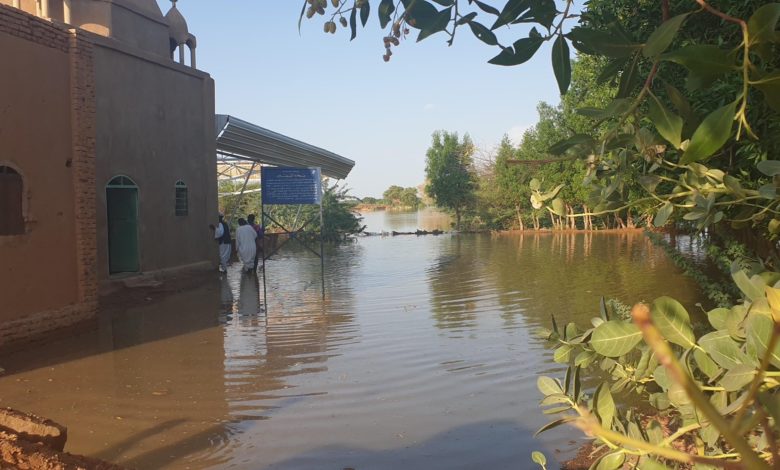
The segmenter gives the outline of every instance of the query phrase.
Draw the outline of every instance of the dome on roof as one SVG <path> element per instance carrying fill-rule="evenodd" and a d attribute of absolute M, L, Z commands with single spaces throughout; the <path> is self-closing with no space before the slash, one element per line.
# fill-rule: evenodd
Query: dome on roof
<path fill-rule="evenodd" d="M 176 2 L 174 1 L 170 10 L 166 13 L 165 18 L 169 26 L 170 36 L 179 44 L 184 44 L 190 36 L 186 21 L 180 12 L 176 7 Z"/>

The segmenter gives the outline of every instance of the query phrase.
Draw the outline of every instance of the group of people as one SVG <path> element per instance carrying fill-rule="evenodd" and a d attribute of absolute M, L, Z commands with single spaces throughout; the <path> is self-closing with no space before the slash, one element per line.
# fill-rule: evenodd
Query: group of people
<path fill-rule="evenodd" d="M 239 218 L 235 237 L 237 253 L 242 265 L 242 271 L 246 273 L 255 273 L 261 256 L 263 256 L 263 247 L 264 227 L 256 222 L 255 214 L 249 214 L 246 219 Z M 220 271 L 225 272 L 229 263 L 232 251 L 232 238 L 229 226 L 225 221 L 223 214 L 219 214 L 219 221 L 217 226 L 210 226 L 214 233 L 214 238 L 219 245 Z"/>

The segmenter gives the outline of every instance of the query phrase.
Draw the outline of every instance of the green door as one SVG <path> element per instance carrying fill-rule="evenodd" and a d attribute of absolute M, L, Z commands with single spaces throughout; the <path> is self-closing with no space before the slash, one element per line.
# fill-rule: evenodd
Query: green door
<path fill-rule="evenodd" d="M 107 201 L 109 268 L 109 273 L 139 272 L 138 227 L 138 188 L 127 184 L 122 185 L 110 183 L 106 189 Z M 128 180 L 130 178 L 120 177 Z"/>

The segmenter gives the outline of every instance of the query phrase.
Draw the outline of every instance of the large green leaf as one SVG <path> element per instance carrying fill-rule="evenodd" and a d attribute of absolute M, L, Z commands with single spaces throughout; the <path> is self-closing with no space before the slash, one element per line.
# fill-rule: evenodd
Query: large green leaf
<path fill-rule="evenodd" d="M 668 110 L 655 95 L 651 93 L 649 103 L 649 116 L 661 136 L 672 144 L 676 148 L 680 148 L 683 126 L 683 121 L 681 117 Z"/>
<path fill-rule="evenodd" d="M 368 1 L 364 1 L 360 8 L 360 18 L 362 26 L 365 27 L 370 15 L 370 4 Z"/>
<path fill-rule="evenodd" d="M 615 453 L 609 454 L 600 459 L 595 469 L 598 470 L 616 470 L 621 469 L 625 460 L 625 454 L 622 452 L 617 452 Z"/>
<path fill-rule="evenodd" d="M 381 0 L 378 10 L 378 14 L 381 28 L 384 29 L 391 20 L 391 16 L 395 9 L 395 4 L 394 0 Z"/>
<path fill-rule="evenodd" d="M 769 3 L 757 9 L 750 18 L 748 22 L 748 31 L 751 44 L 762 42 L 777 42 L 777 37 L 775 32 L 780 18 L 780 3 Z"/>
<path fill-rule="evenodd" d="M 752 381 L 755 375 L 755 368 L 751 365 L 741 364 L 729 370 L 720 380 L 719 383 L 726 391 L 731 392 L 737 391 L 739 390 Z"/>
<path fill-rule="evenodd" d="M 563 344 L 563 345 L 559 347 L 555 350 L 553 359 L 556 363 L 560 363 L 565 364 L 569 362 L 571 357 L 571 353 L 574 348 L 572 345 L 567 344 Z"/>
<path fill-rule="evenodd" d="M 653 301 L 651 308 L 651 317 L 653 322 L 665 339 L 686 349 L 692 348 L 695 344 L 695 339 L 692 329 L 688 312 L 679 302 L 672 298 L 664 296 Z"/>
<path fill-rule="evenodd" d="M 757 168 L 760 172 L 768 176 L 780 175 L 780 160 L 766 160 L 758 163 Z"/>
<path fill-rule="evenodd" d="M 768 105 L 778 112 L 780 112 L 780 72 L 773 72 L 775 73 L 768 74 L 755 81 L 751 82 L 752 85 L 761 90 Z"/>
<path fill-rule="evenodd" d="M 711 156 L 725 144 L 731 136 L 731 130 L 734 119 L 736 108 L 736 102 L 733 102 L 715 110 L 706 117 L 695 131 L 681 159 L 681 163 L 688 163 L 705 160 Z"/>
<path fill-rule="evenodd" d="M 568 138 L 558 142 L 554 144 L 548 149 L 548 153 L 554 155 L 558 155 L 562 154 L 569 149 L 574 146 L 582 144 L 591 144 L 594 142 L 592 137 L 586 134 L 576 134 Z"/>
<path fill-rule="evenodd" d="M 710 380 L 714 379 L 720 372 L 720 369 L 716 363 L 711 359 L 707 353 L 700 349 L 696 349 L 693 353 L 694 359 L 700 371 L 706 375 Z"/>
<path fill-rule="evenodd" d="M 629 65 L 622 71 L 618 85 L 618 90 L 614 97 L 618 98 L 629 98 L 639 83 L 641 73 L 639 65 L 641 54 L 636 53 L 633 57 L 633 60 L 631 60 Z"/>
<path fill-rule="evenodd" d="M 582 351 L 575 357 L 574 362 L 574 366 L 584 367 L 588 367 L 595 360 L 596 356 L 594 352 L 590 351 Z"/>
<path fill-rule="evenodd" d="M 664 60 L 673 62 L 685 67 L 688 71 L 688 81 L 687 85 L 689 89 L 706 88 L 716 79 L 725 73 L 736 70 L 734 58 L 728 51 L 713 45 L 691 45 L 665 54 L 660 57 Z"/>
<path fill-rule="evenodd" d="M 497 19 L 491 28 L 493 30 L 510 23 L 514 21 L 525 11 L 529 8 L 529 0 L 508 0 L 505 4 Z"/>
<path fill-rule="evenodd" d="M 592 335 L 590 345 L 598 353 L 607 357 L 619 357 L 629 352 L 641 341 L 642 335 L 640 330 L 634 324 L 616 320 L 612 320 L 604 323 L 595 328 Z"/>
<path fill-rule="evenodd" d="M 593 408 L 599 418 L 600 418 L 602 427 L 608 430 L 611 429 L 612 424 L 616 411 L 615 403 L 607 383 L 601 383 L 597 388 L 593 396 Z"/>
<path fill-rule="evenodd" d="M 730 310 L 725 308 L 715 308 L 707 313 L 708 319 L 711 325 L 717 330 L 721 330 L 726 328 L 726 317 L 730 314 Z"/>
<path fill-rule="evenodd" d="M 540 376 L 537 380 L 537 386 L 539 390 L 543 395 L 547 396 L 557 394 L 563 394 L 564 391 L 559 382 L 549 377 L 545 376 Z"/>
<path fill-rule="evenodd" d="M 766 354 L 774 326 L 774 322 L 771 317 L 765 315 L 755 314 L 751 314 L 747 322 L 747 337 L 748 345 L 753 346 L 758 353 L 760 359 Z M 773 366 L 780 367 L 780 343 L 775 346 L 770 355 L 770 361 Z"/>
<path fill-rule="evenodd" d="M 487 62 L 496 65 L 509 66 L 513 66 L 521 64 L 529 60 L 536 52 L 544 41 L 541 36 L 533 34 L 526 38 L 522 38 L 514 42 L 513 46 L 505 48 L 499 54 Z"/>
<path fill-rule="evenodd" d="M 404 4 L 406 8 L 406 23 L 411 27 L 422 30 L 434 23 L 439 12 L 436 8 L 425 0 L 404 0 Z"/>
<path fill-rule="evenodd" d="M 426 38 L 432 35 L 445 30 L 451 20 L 452 14 L 452 7 L 450 7 L 438 12 L 431 22 L 423 26 L 417 38 L 417 42 L 421 41 Z"/>
<path fill-rule="evenodd" d="M 742 268 L 737 262 L 733 262 L 731 268 L 732 277 L 737 286 L 743 294 L 745 294 L 746 298 L 752 301 L 763 299 L 765 295 L 763 287 L 753 283 Z"/>
<path fill-rule="evenodd" d="M 732 339 L 728 331 L 724 330 L 720 330 L 706 334 L 700 338 L 698 344 L 719 366 L 725 369 L 731 369 L 746 361 L 741 351 L 737 342 Z"/>
<path fill-rule="evenodd" d="M 582 27 L 574 27 L 566 36 L 572 41 L 574 46 L 581 52 L 588 54 L 599 54 L 617 58 L 624 58 L 629 57 L 641 48 L 642 44 L 628 43 L 624 42 L 613 34 L 608 32 L 595 30 Z"/>
<path fill-rule="evenodd" d="M 672 42 L 680 27 L 689 14 L 685 13 L 671 18 L 661 24 L 650 36 L 644 46 L 642 51 L 645 57 L 650 58 L 656 57 L 665 51 Z"/>
<path fill-rule="evenodd" d="M 545 466 L 547 462 L 546 458 L 543 453 L 542 453 L 538 451 L 533 451 L 532 454 L 532 461 L 537 464 L 541 466 Z"/>
<path fill-rule="evenodd" d="M 561 95 L 565 95 L 568 90 L 571 80 L 571 63 L 569 47 L 565 37 L 560 33 L 553 44 L 551 52 L 553 69 L 559 89 Z"/>
<path fill-rule="evenodd" d="M 577 418 L 569 416 L 571 417 L 564 417 L 549 423 L 541 427 L 534 435 L 535 436 L 550 429 L 554 428 L 561 425 L 575 420 Z"/>
<path fill-rule="evenodd" d="M 555 198 L 551 203 L 551 208 L 552 212 L 561 217 L 566 216 L 566 210 L 564 201 L 560 198 Z"/>
<path fill-rule="evenodd" d="M 473 34 L 479 39 L 483 42 L 489 45 L 499 45 L 495 34 L 482 24 L 475 21 L 470 21 L 468 24 Z"/>
<path fill-rule="evenodd" d="M 663 206 L 659 209 L 654 218 L 653 223 L 655 227 L 661 227 L 665 225 L 669 218 L 673 214 L 674 207 L 672 203 L 667 201 Z"/>
<path fill-rule="evenodd" d="M 695 115 L 690 104 L 686 98 L 677 88 L 667 82 L 665 85 L 665 89 L 670 100 L 681 115 L 686 121 L 691 121 L 695 119 Z"/>
<path fill-rule="evenodd" d="M 474 3 L 484 12 L 498 16 L 500 14 L 499 10 L 492 6 L 478 0 L 474 0 Z"/>

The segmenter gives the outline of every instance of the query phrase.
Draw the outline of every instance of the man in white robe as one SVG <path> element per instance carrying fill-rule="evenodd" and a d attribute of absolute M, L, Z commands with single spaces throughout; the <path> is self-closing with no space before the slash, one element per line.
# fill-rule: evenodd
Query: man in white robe
<path fill-rule="evenodd" d="M 241 218 L 238 222 L 239 226 L 236 231 L 236 236 L 237 250 L 239 258 L 243 264 L 243 270 L 250 273 L 254 271 L 254 263 L 256 255 L 256 243 L 257 233 L 253 227 L 247 223 L 245 219 Z"/>
<path fill-rule="evenodd" d="M 225 273 L 230 259 L 232 248 L 230 230 L 226 223 L 222 214 L 219 214 L 219 222 L 216 227 L 211 226 L 214 230 L 214 238 L 219 243 L 220 271 Z"/>

